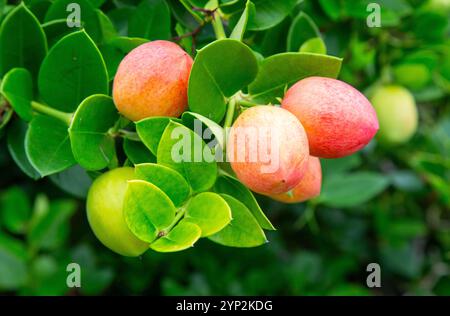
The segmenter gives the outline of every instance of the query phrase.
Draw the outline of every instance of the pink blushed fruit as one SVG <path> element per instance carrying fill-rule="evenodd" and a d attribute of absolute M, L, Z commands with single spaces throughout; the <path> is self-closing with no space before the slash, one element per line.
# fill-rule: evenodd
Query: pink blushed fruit
<path fill-rule="evenodd" d="M 114 79 L 113 90 L 113 98 L 118 111 L 127 118 L 134 121 L 153 116 L 163 116 L 178 117 L 187 109 L 187 89 L 189 76 L 193 61 L 191 57 L 175 43 L 159 40 L 143 44 L 134 49 L 121 61 Z"/>
<path fill-rule="evenodd" d="M 323 158 L 337 158 L 349 155 L 361 149 L 368 144 L 378 131 L 379 126 L 375 110 L 365 96 L 353 87 L 339 80 L 321 77 L 309 77 L 298 82 L 288 90 L 282 102 L 282 107 L 295 115 L 305 128 L 308 138 L 311 155 Z"/>
<path fill-rule="evenodd" d="M 252 190 L 262 194 L 277 194 L 288 191 L 296 186 L 303 177 L 309 155 L 308 142 L 306 134 L 302 125 L 290 112 L 275 106 L 255 106 L 242 113 L 237 119 L 230 130 L 227 146 L 227 154 L 232 168 L 239 180 Z"/>
<path fill-rule="evenodd" d="M 322 171 L 320 161 L 317 157 L 310 156 L 308 162 L 304 177 L 302 179 L 299 184 L 290 191 L 290 192 L 269 196 L 275 200 L 286 203 L 296 203 L 303 202 L 307 200 L 311 199 L 320 195 L 322 182 Z"/>

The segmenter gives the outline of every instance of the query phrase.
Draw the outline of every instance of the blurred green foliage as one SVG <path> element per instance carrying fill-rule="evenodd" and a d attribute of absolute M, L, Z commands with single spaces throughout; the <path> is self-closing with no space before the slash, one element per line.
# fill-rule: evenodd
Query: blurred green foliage
<path fill-rule="evenodd" d="M 11 154 L 19 155 L 23 150 L 11 148 L 22 135 L 20 123 L 14 121 L 6 136 L 2 127 L 10 118 L 7 109 L 2 109 L 0 126 L 0 293 L 38 295 L 84 294 L 245 295 L 309 295 L 450 294 L 450 41 L 449 37 L 450 3 L 445 0 L 381 0 L 381 27 L 369 28 L 366 24 L 368 0 L 279 1 L 281 7 L 254 0 L 256 12 L 275 10 L 272 21 L 263 15 L 254 19 L 243 41 L 264 57 L 280 52 L 299 50 L 303 43 L 314 38 L 322 38 L 328 54 L 345 58 L 340 78 L 369 94 L 374 87 L 385 82 L 394 82 L 410 89 L 418 103 L 420 120 L 418 132 L 407 144 L 393 147 L 383 146 L 374 141 L 359 154 L 336 160 L 322 160 L 324 184 L 321 196 L 311 202 L 293 205 L 284 205 L 262 197 L 257 197 L 278 231 L 268 233 L 269 244 L 246 250 L 222 247 L 203 240 L 187 252 L 169 254 L 149 252 L 137 259 L 119 257 L 101 245 L 90 230 L 85 214 L 84 197 L 91 181 L 89 175 L 77 166 L 55 175 L 35 181 L 26 176 L 16 165 Z M 204 6 L 207 0 L 167 0 L 168 7 L 158 1 L 109 0 L 85 0 L 82 4 L 90 12 L 99 7 L 104 14 L 102 30 L 114 28 L 118 35 L 140 36 L 149 39 L 174 37 L 190 53 L 215 38 L 210 25 L 199 26 L 201 10 L 188 11 L 189 4 Z M 127 48 L 102 43 L 96 18 L 86 22 L 86 30 L 96 35 L 110 72 L 114 70 Z M 68 1 L 26 0 L 26 4 L 43 24 L 52 16 L 61 17 L 57 7 L 47 12 L 52 2 Z M 228 35 L 244 8 L 244 1 L 222 0 L 222 10 L 230 21 L 225 25 Z M 371 261 L 381 265 L 382 288 L 370 289 L 366 287 L 366 267 Z M 66 266 L 72 262 L 80 263 L 82 271 L 80 290 L 66 287 Z M 15 5 L 2 0 L 0 10 L 4 17 Z M 21 165 L 30 177 L 36 177 L 32 166 Z M 317 40 L 319 49 L 323 53 L 324 46 Z"/>

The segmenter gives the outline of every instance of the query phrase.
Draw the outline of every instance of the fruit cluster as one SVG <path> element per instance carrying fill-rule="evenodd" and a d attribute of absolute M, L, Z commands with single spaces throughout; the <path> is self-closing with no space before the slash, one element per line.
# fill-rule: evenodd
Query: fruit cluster
<path fill-rule="evenodd" d="M 256 104 L 241 111 L 229 130 L 226 147 L 232 171 L 239 180 L 252 191 L 269 196 L 276 200 L 288 203 L 302 202 L 320 195 L 322 179 L 320 158 L 338 158 L 352 154 L 367 145 L 377 132 L 379 127 L 376 112 L 364 95 L 349 85 L 339 80 L 323 77 L 307 77 L 292 85 L 285 94 L 280 106 Z M 190 72 L 193 62 L 190 56 L 174 43 L 159 40 L 144 44 L 131 51 L 121 62 L 114 80 L 113 91 L 114 104 L 122 115 L 131 120 L 137 121 L 152 117 L 179 117 L 188 107 L 188 85 Z M 95 234 L 106 246 L 120 254 L 128 256 L 137 256 L 149 248 L 145 238 L 138 238 L 140 229 L 129 229 L 128 216 L 122 211 L 127 189 L 127 182 L 136 178 L 132 167 L 114 169 L 100 176 L 91 187 L 87 201 L 88 219 Z M 274 162 L 270 160 L 249 160 L 249 148 L 237 140 L 241 131 L 248 128 L 258 130 L 268 130 L 277 132 L 268 137 L 276 137 L 276 142 L 270 142 L 268 151 L 277 154 L 277 167 L 269 172 L 264 171 L 264 166 Z M 251 135 L 257 148 L 267 145 L 267 136 L 262 133 Z M 236 159 L 237 155 L 245 159 Z"/>

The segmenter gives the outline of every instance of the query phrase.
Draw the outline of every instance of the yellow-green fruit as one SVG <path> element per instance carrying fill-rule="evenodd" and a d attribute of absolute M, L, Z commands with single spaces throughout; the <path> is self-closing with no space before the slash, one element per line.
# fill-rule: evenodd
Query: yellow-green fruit
<path fill-rule="evenodd" d="M 410 92 L 404 87 L 394 85 L 390 85 L 377 88 L 372 95 L 371 102 L 377 113 L 380 128 L 377 136 L 381 142 L 393 144 L 399 144 L 407 142 L 414 134 L 417 128 L 418 122 L 418 113 L 414 98 Z"/>
<path fill-rule="evenodd" d="M 95 235 L 105 246 L 118 253 L 124 256 L 139 256 L 148 249 L 148 245 L 133 235 L 126 223 L 123 214 L 123 203 L 128 181 L 134 178 L 134 169 L 129 167 L 115 169 L 107 172 L 96 179 L 89 190 L 87 198 L 87 215 L 89 223 Z"/>

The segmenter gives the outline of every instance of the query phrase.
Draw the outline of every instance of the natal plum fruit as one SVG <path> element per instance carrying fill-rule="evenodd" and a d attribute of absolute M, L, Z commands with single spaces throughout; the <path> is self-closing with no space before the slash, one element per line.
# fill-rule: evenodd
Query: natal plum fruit
<path fill-rule="evenodd" d="M 193 61 L 191 57 L 176 44 L 168 41 L 158 40 L 143 44 L 134 49 L 121 61 L 114 79 L 113 90 L 113 98 L 118 111 L 127 118 L 134 121 L 153 116 L 165 116 L 178 117 L 187 109 L 187 89 L 189 76 Z"/>
<path fill-rule="evenodd" d="M 255 106 L 243 112 L 237 119 L 230 130 L 227 146 L 227 154 L 232 168 L 241 182 L 255 192 L 268 195 L 286 192 L 295 187 L 300 181 L 304 174 L 309 154 L 307 137 L 303 127 L 296 117 L 286 110 L 273 106 Z"/>
<path fill-rule="evenodd" d="M 134 178 L 134 169 L 129 167 L 115 169 L 107 172 L 96 179 L 89 190 L 87 198 L 87 215 L 89 223 L 96 236 L 105 246 L 118 253 L 124 256 L 139 256 L 148 249 L 149 245 L 141 241 L 129 230 L 123 215 L 123 205 L 124 197 L 127 187 L 127 181 Z"/>
<path fill-rule="evenodd" d="M 406 89 L 400 86 L 392 85 L 377 88 L 373 93 L 371 99 L 373 105 L 377 113 L 380 125 L 380 130 L 377 136 L 378 139 L 382 142 L 393 144 L 399 144 L 408 141 L 414 134 L 417 128 L 418 122 L 418 114 L 416 105 L 412 94 Z"/>
<path fill-rule="evenodd" d="M 371 140 L 378 130 L 378 122 L 375 111 L 366 97 L 353 87 L 339 80 L 321 77 L 309 77 L 298 82 L 288 90 L 282 102 L 282 108 L 292 112 L 301 122 L 307 132 L 311 155 L 322 158 L 337 158 L 349 155 L 361 149 Z"/>
<path fill-rule="evenodd" d="M 322 173 L 320 161 L 317 157 L 310 156 L 308 162 L 304 177 L 302 179 L 299 184 L 287 193 L 269 196 L 272 198 L 281 202 L 288 203 L 296 203 L 305 201 L 313 198 L 319 196 L 321 191 L 322 177 Z"/>

